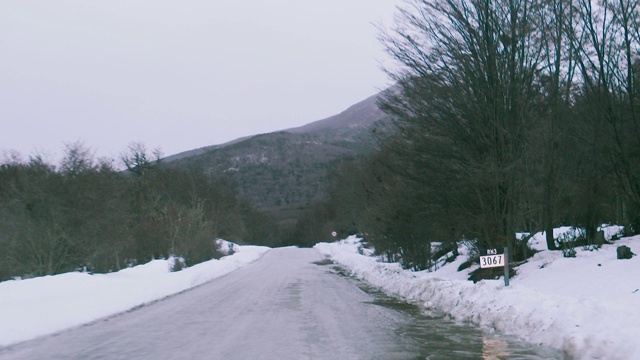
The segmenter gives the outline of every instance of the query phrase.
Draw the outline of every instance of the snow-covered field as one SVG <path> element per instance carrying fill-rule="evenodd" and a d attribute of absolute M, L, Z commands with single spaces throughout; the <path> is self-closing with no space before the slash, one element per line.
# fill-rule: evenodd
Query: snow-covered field
<path fill-rule="evenodd" d="M 246 265 L 260 258 L 270 248 L 254 246 L 239 246 L 224 242 L 224 248 L 233 247 L 235 253 L 217 260 L 212 260 L 175 272 L 170 271 L 171 260 L 155 260 L 146 264 L 107 274 L 91 274 L 76 272 L 29 279 L 0 282 L 0 347 L 56 332 L 129 310 L 135 307 L 148 303 L 202 284 Z"/>
<path fill-rule="evenodd" d="M 517 268 L 518 275 L 511 280 L 509 287 L 505 287 L 503 280 L 485 280 L 474 284 L 466 279 L 477 266 L 458 272 L 459 265 L 466 260 L 466 256 L 460 256 L 453 262 L 431 272 L 416 272 L 404 270 L 397 264 L 383 263 L 371 255 L 370 249 L 363 249 L 359 239 L 353 237 L 334 243 L 319 243 L 315 248 L 346 268 L 355 276 L 396 296 L 422 305 L 425 311 L 448 314 L 452 319 L 477 325 L 489 330 L 515 336 L 529 342 L 549 346 L 563 351 L 571 357 L 579 359 L 640 359 L 640 255 L 628 260 L 616 260 L 616 247 L 627 244 L 635 253 L 640 253 L 640 236 L 618 240 L 612 245 L 605 245 L 599 250 L 589 251 L 577 247 L 577 258 L 564 258 L 561 251 L 545 251 L 543 234 L 538 234 L 530 240 L 533 247 L 542 250 L 526 263 Z M 466 249 L 462 247 L 458 250 L 464 255 Z M 557 229 L 558 234 L 568 229 Z"/>

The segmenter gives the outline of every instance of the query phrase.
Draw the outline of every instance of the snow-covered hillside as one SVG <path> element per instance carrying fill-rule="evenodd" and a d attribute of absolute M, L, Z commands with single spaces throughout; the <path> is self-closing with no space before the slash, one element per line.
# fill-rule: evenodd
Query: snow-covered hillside
<path fill-rule="evenodd" d="M 172 259 L 166 260 L 155 260 L 146 264 L 107 274 L 91 274 L 76 272 L 30 279 L 0 282 L 0 347 L 52 333 L 126 311 L 138 306 L 148 303 L 202 284 L 246 265 L 260 258 L 270 248 L 254 246 L 239 246 L 224 242 L 223 248 L 233 248 L 235 253 L 217 260 L 211 260 L 177 272 L 170 272 Z"/>
<path fill-rule="evenodd" d="M 444 313 L 456 320 L 478 325 L 484 328 L 515 336 L 532 343 L 546 345 L 563 351 L 573 358 L 584 359 L 640 359 L 640 257 L 636 256 L 628 260 L 616 260 L 616 247 L 627 244 L 636 253 L 640 252 L 640 236 L 618 240 L 612 245 L 604 245 L 601 249 L 590 251 L 577 247 L 577 258 L 564 258 L 561 251 L 552 252 L 540 249 L 545 243 L 541 233 L 531 239 L 532 245 L 542 251 L 517 269 L 518 275 L 512 279 L 509 287 L 505 287 L 503 280 L 484 280 L 476 284 L 466 279 L 477 266 L 458 272 L 459 265 L 467 259 L 463 256 L 435 271 L 414 272 L 402 269 L 398 264 L 383 263 L 371 255 L 370 249 L 364 249 L 359 239 L 353 237 L 334 243 L 320 243 L 314 247 L 346 268 L 355 276 L 393 295 L 422 305 L 426 312 Z M 464 256 L 466 250 L 462 246 L 459 251 Z"/>

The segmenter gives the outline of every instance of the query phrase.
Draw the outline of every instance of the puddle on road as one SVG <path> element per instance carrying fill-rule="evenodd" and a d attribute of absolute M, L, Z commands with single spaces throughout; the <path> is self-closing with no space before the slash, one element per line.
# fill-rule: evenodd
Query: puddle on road
<path fill-rule="evenodd" d="M 328 259 L 314 263 L 321 266 L 327 266 L 329 271 L 349 279 L 362 290 L 374 298 L 367 303 L 373 306 L 381 306 L 400 315 L 400 321 L 392 325 L 395 339 L 390 339 L 383 344 L 388 355 L 387 359 L 420 359 L 437 360 L 452 359 L 513 360 L 568 359 L 565 355 L 558 351 L 520 341 L 514 338 L 491 333 L 469 325 L 463 325 L 455 323 L 443 314 L 428 313 L 419 306 L 401 301 L 384 293 L 378 289 L 366 284 L 350 275 L 345 269 L 337 265 L 332 261 Z"/>

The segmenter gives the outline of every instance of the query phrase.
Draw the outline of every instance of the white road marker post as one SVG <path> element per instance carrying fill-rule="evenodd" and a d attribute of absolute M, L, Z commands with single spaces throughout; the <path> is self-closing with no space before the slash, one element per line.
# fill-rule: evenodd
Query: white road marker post
<path fill-rule="evenodd" d="M 479 259 L 481 268 L 487 268 L 504 267 L 504 278 L 505 286 L 509 286 L 509 254 L 508 247 L 505 247 L 504 250 L 496 248 L 490 249 L 480 249 L 480 255 Z"/>

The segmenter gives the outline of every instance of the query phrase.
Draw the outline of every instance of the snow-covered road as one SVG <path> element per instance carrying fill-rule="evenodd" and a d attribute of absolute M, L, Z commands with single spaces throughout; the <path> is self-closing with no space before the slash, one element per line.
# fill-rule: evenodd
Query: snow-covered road
<path fill-rule="evenodd" d="M 0 350 L 0 359 L 285 359 L 394 359 L 425 358 L 428 340 L 421 335 L 415 336 L 415 320 L 405 312 L 382 305 L 376 295 L 364 291 L 355 280 L 338 274 L 315 249 L 284 248 L 271 250 L 255 263 L 191 290 L 113 317 L 56 334 L 13 345 Z M 452 324 L 452 330 L 439 330 L 433 345 L 440 349 L 434 358 L 449 358 L 454 353 L 459 358 L 479 358 L 497 342 L 498 351 L 507 343 L 496 337 L 468 328 L 456 330 Z M 519 349 L 525 356 L 512 358 L 547 358 L 544 354 L 536 357 L 536 349 Z M 439 324 L 447 322 L 443 319 L 434 319 Z"/>

